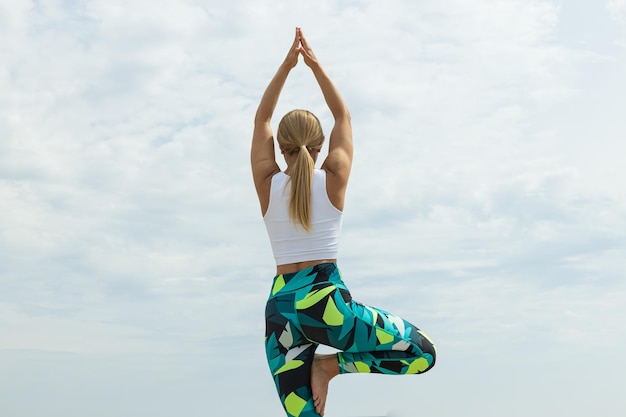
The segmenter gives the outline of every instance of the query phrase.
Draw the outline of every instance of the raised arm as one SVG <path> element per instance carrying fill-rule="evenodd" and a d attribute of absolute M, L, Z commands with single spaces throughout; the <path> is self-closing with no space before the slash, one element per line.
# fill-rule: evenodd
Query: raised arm
<path fill-rule="evenodd" d="M 310 67 L 318 83 L 335 122 L 330 137 L 328 155 L 322 166 L 331 175 L 327 178 L 334 190 L 338 200 L 337 208 L 343 209 L 343 197 L 347 185 L 352 163 L 353 153 L 352 131 L 350 113 L 338 89 L 321 66 L 302 32 L 298 30 L 301 44 L 300 53 L 303 57 L 306 65 Z"/>
<path fill-rule="evenodd" d="M 280 94 L 290 71 L 297 64 L 299 53 L 299 30 L 297 27 L 295 38 L 287 56 L 265 90 L 257 110 L 254 121 L 254 128 L 251 149 L 251 162 L 253 178 L 263 213 L 265 212 L 269 203 L 269 192 L 271 177 L 280 170 L 275 158 L 273 134 L 270 123 L 274 111 Z"/>

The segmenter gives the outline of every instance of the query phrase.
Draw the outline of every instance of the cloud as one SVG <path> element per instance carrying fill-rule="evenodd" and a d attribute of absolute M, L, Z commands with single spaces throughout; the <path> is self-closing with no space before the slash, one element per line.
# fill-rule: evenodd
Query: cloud
<path fill-rule="evenodd" d="M 610 0 L 607 5 L 609 11 L 614 19 L 621 24 L 626 23 L 626 2 L 623 0 Z"/>
<path fill-rule="evenodd" d="M 481 375 L 486 387 L 502 390 L 502 398 L 515 399 L 504 383 L 488 379 L 503 369 L 520 373 L 519 384 L 526 390 L 534 379 L 517 368 L 517 359 L 532 352 L 547 382 L 556 383 L 566 372 L 565 358 L 577 363 L 593 343 L 602 363 L 618 362 L 626 340 L 617 320 L 623 315 L 625 240 L 622 149 L 623 56 L 601 42 L 583 44 L 566 39 L 562 28 L 585 17 L 566 13 L 552 1 L 448 1 L 432 3 L 351 1 L 339 3 L 328 0 L 314 3 L 232 1 L 37 3 L 18 1 L 1 6 L 0 49 L 5 65 L 0 70 L 0 346 L 7 355 L 0 367 L 12 375 L 16 365 L 63 362 L 85 372 L 68 371 L 68 392 L 95 378 L 104 393 L 135 380 L 139 398 L 165 398 L 173 385 L 181 387 L 175 396 L 194 415 L 206 410 L 198 385 L 226 400 L 243 381 L 268 381 L 262 388 L 246 386 L 262 407 L 280 412 L 262 354 L 263 307 L 274 268 L 248 166 L 252 119 L 260 97 L 300 25 L 351 108 L 356 151 L 347 199 L 340 264 L 355 298 L 395 312 L 423 327 L 443 351 L 440 375 L 429 382 L 461 396 L 470 383 L 458 375 Z M 287 81 L 273 120 L 293 107 L 305 107 L 318 113 L 328 133 L 333 120 L 309 71 L 301 62 Z M 336 385 L 348 395 L 360 383 L 394 395 L 418 387 L 402 382 L 349 382 Z M 94 393 L 74 407 L 95 416 L 102 398 Z M 617 22 L 622 20 L 622 2 L 607 3 Z M 37 378 L 26 378 L 10 398 L 18 398 Z M 58 369 L 52 366 L 40 380 L 57 380 Z M 71 405 L 45 398 L 60 413 Z M 224 401 L 221 416 L 239 415 Z M 129 411 L 139 407 L 132 397 L 123 397 Z M 351 411 L 337 399 L 335 409 L 349 416 Z M 507 404 L 495 404 L 491 415 L 501 415 Z M 587 395 L 604 399 L 598 389 Z M 169 409 L 165 401 L 155 415 Z M 580 415 L 590 410 L 578 403 Z"/>

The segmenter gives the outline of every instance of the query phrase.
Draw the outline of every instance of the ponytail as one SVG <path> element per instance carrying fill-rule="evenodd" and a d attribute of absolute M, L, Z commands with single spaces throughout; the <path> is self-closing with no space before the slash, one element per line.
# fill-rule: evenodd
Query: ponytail
<path fill-rule="evenodd" d="M 279 124 L 277 135 L 277 139 L 283 150 L 290 154 L 297 153 L 294 163 L 290 168 L 291 191 L 288 210 L 291 221 L 302 226 L 308 233 L 312 230 L 311 225 L 312 211 L 311 206 L 312 196 L 311 198 L 314 169 L 315 163 L 310 153 L 313 148 L 319 150 L 323 143 L 324 137 L 319 120 L 313 113 L 305 110 L 293 110 L 284 116 Z"/>
<path fill-rule="evenodd" d="M 292 221 L 300 223 L 309 233 L 311 230 L 311 203 L 312 185 L 314 169 L 314 161 L 305 145 L 301 145 L 297 151 L 297 156 L 294 164 L 291 170 L 291 193 L 289 203 L 289 214 Z"/>

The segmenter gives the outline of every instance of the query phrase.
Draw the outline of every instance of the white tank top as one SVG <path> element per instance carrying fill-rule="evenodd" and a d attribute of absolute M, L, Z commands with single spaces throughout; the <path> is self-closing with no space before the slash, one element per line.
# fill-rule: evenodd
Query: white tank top
<path fill-rule="evenodd" d="M 342 213 L 331 203 L 326 190 L 326 171 L 319 169 L 314 169 L 311 204 L 312 204 L 311 232 L 307 232 L 299 223 L 291 221 L 288 210 L 291 186 L 290 177 L 281 171 L 272 177 L 271 184 L 269 205 L 264 220 L 271 244 L 276 264 L 280 265 L 306 261 L 337 258 L 340 234 L 342 223 Z"/>

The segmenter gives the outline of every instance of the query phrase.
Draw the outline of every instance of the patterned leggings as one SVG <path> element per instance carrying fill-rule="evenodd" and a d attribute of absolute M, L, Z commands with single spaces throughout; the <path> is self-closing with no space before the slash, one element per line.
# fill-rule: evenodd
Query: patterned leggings
<path fill-rule="evenodd" d="M 424 373 L 435 365 L 436 353 L 434 344 L 415 326 L 392 314 L 354 301 L 342 280 L 340 272 L 335 263 L 324 263 L 293 273 L 276 276 L 266 306 L 266 335 L 265 340 L 267 360 L 275 382 L 279 396 L 288 416 L 297 417 L 317 417 L 310 387 L 310 371 L 316 348 L 322 344 L 341 350 L 338 354 L 340 373 L 376 373 L 396 375 Z"/>

